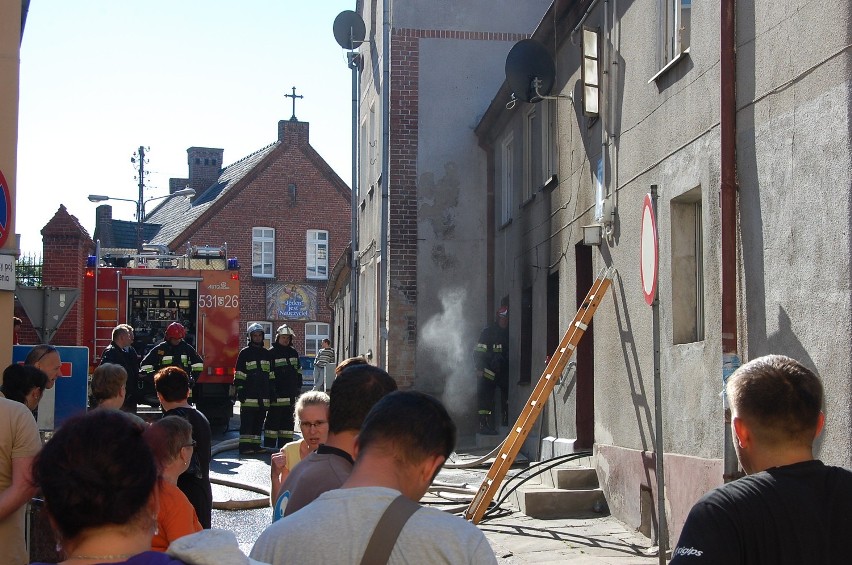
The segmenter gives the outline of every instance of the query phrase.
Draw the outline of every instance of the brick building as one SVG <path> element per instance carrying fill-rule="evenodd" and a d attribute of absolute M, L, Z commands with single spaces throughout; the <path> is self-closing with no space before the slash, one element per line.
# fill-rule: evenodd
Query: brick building
<path fill-rule="evenodd" d="M 196 147 L 188 148 L 188 178 L 170 178 L 171 194 L 187 186 L 196 189 L 195 197 L 177 196 L 166 200 L 145 217 L 145 240 L 180 254 L 189 246 L 227 246 L 229 257 L 236 257 L 240 264 L 240 327 L 245 328 L 253 322 L 262 323 L 270 339 L 279 325 L 286 322 L 297 334 L 295 345 L 302 355 L 313 355 L 321 339 L 331 337 L 332 311 L 326 301 L 326 289 L 334 258 L 340 256 L 350 241 L 350 189 L 309 144 L 309 123 L 283 119 L 278 125 L 278 140 L 226 167 L 222 167 L 223 149 Z M 117 250 L 135 247 L 135 224 L 113 220 L 107 206 L 100 206 L 94 238 L 109 242 L 109 248 Z"/>

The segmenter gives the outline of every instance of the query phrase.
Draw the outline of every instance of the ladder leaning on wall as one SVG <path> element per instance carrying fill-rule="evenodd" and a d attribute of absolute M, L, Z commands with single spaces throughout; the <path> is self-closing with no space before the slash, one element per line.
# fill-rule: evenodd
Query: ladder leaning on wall
<path fill-rule="evenodd" d="M 578 344 L 585 332 L 601 301 L 609 288 L 615 271 L 615 267 L 606 267 L 601 271 L 588 293 L 537 383 L 529 399 L 509 433 L 487 475 L 464 514 L 466 519 L 478 524 L 488 507 L 525 441 L 549 396 L 576 350 Z"/>

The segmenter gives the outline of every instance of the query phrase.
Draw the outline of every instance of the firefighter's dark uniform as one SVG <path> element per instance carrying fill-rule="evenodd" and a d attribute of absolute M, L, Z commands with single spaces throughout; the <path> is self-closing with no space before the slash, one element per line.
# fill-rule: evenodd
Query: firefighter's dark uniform
<path fill-rule="evenodd" d="M 481 431 L 485 429 L 493 430 L 491 417 L 493 412 L 494 404 L 495 388 L 501 388 L 501 407 L 502 425 L 508 425 L 508 328 L 502 328 L 495 322 L 484 329 L 475 348 L 474 358 L 477 376 L 478 410 Z"/>
<path fill-rule="evenodd" d="M 201 375 L 203 370 L 203 359 L 191 345 L 183 340 L 174 346 L 166 340 L 153 347 L 141 362 L 140 373 L 145 385 L 145 390 L 153 390 L 153 378 L 156 372 L 167 366 L 177 366 L 184 370 L 190 378 L 190 387 L 194 384 Z M 190 388 L 190 400 L 192 394 Z M 156 399 L 156 393 L 153 398 Z"/>
<path fill-rule="evenodd" d="M 137 413 L 137 402 L 142 401 L 142 382 L 139 378 L 140 366 L 139 357 L 135 349 L 131 345 L 125 350 L 121 348 L 113 341 L 105 349 L 102 354 L 100 364 L 110 363 L 119 365 L 123 367 L 127 373 L 126 392 L 124 402 L 121 408 L 125 412 Z"/>
<path fill-rule="evenodd" d="M 271 357 L 262 344 L 251 343 L 239 352 L 236 364 L 234 381 L 237 397 L 240 402 L 240 424 L 239 453 L 253 453 L 261 451 L 261 436 L 267 416 L 267 411 L 270 407 L 272 394 L 270 378 L 272 368 Z M 267 422 L 266 436 L 270 433 Z"/>
<path fill-rule="evenodd" d="M 268 417 L 270 431 L 267 436 L 267 441 L 264 445 L 268 447 L 282 447 L 293 439 L 294 427 L 294 409 L 296 400 L 301 391 L 302 381 L 301 366 L 298 351 L 291 346 L 283 346 L 276 341 L 268 351 L 273 362 L 273 386 L 274 396 Z"/>

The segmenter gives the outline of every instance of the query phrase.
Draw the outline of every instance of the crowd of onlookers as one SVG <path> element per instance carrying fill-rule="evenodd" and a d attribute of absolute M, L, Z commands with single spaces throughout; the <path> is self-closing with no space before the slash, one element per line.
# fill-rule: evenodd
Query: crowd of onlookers
<path fill-rule="evenodd" d="M 455 447 L 457 428 L 441 402 L 421 392 L 399 391 L 391 375 L 358 356 L 339 363 L 329 393 L 308 391 L 294 405 L 294 417 L 300 436 L 271 455 L 272 522 L 258 537 L 248 557 L 240 551 L 233 532 L 211 529 L 212 493 L 210 482 L 211 430 L 206 418 L 190 404 L 191 376 L 177 365 L 160 368 L 152 382 L 163 414 L 150 425 L 125 407 L 128 372 L 119 364 L 103 363 L 91 375 L 91 410 L 66 420 L 43 445 L 34 416 L 44 390 L 53 387 L 61 366 L 58 350 L 50 345 L 35 346 L 23 364 L 12 364 L 3 371 L 0 405 L 0 563 L 29 563 L 25 544 L 24 513 L 27 502 L 38 492 L 56 537 L 57 559 L 66 564 L 119 563 L 142 565 L 278 563 L 496 563 L 496 557 L 481 530 L 461 518 L 418 503 Z M 813 457 L 813 444 L 824 425 L 822 384 L 812 371 L 784 356 L 766 356 L 746 364 L 727 379 L 726 390 L 732 412 L 732 432 L 739 459 L 748 476 L 710 492 L 693 507 L 674 552 L 672 563 L 838 563 L 847 516 L 852 512 L 852 471 L 824 465 Z"/>

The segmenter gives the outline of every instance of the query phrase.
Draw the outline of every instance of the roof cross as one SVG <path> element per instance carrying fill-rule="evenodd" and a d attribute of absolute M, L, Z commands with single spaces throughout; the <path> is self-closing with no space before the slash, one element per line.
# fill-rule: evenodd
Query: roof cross
<path fill-rule="evenodd" d="M 292 115 L 289 121 L 297 121 L 295 113 L 295 103 L 297 98 L 301 99 L 305 96 L 296 94 L 296 88 L 294 85 L 292 88 L 292 94 L 285 94 L 284 97 L 288 97 L 292 98 Z"/>

